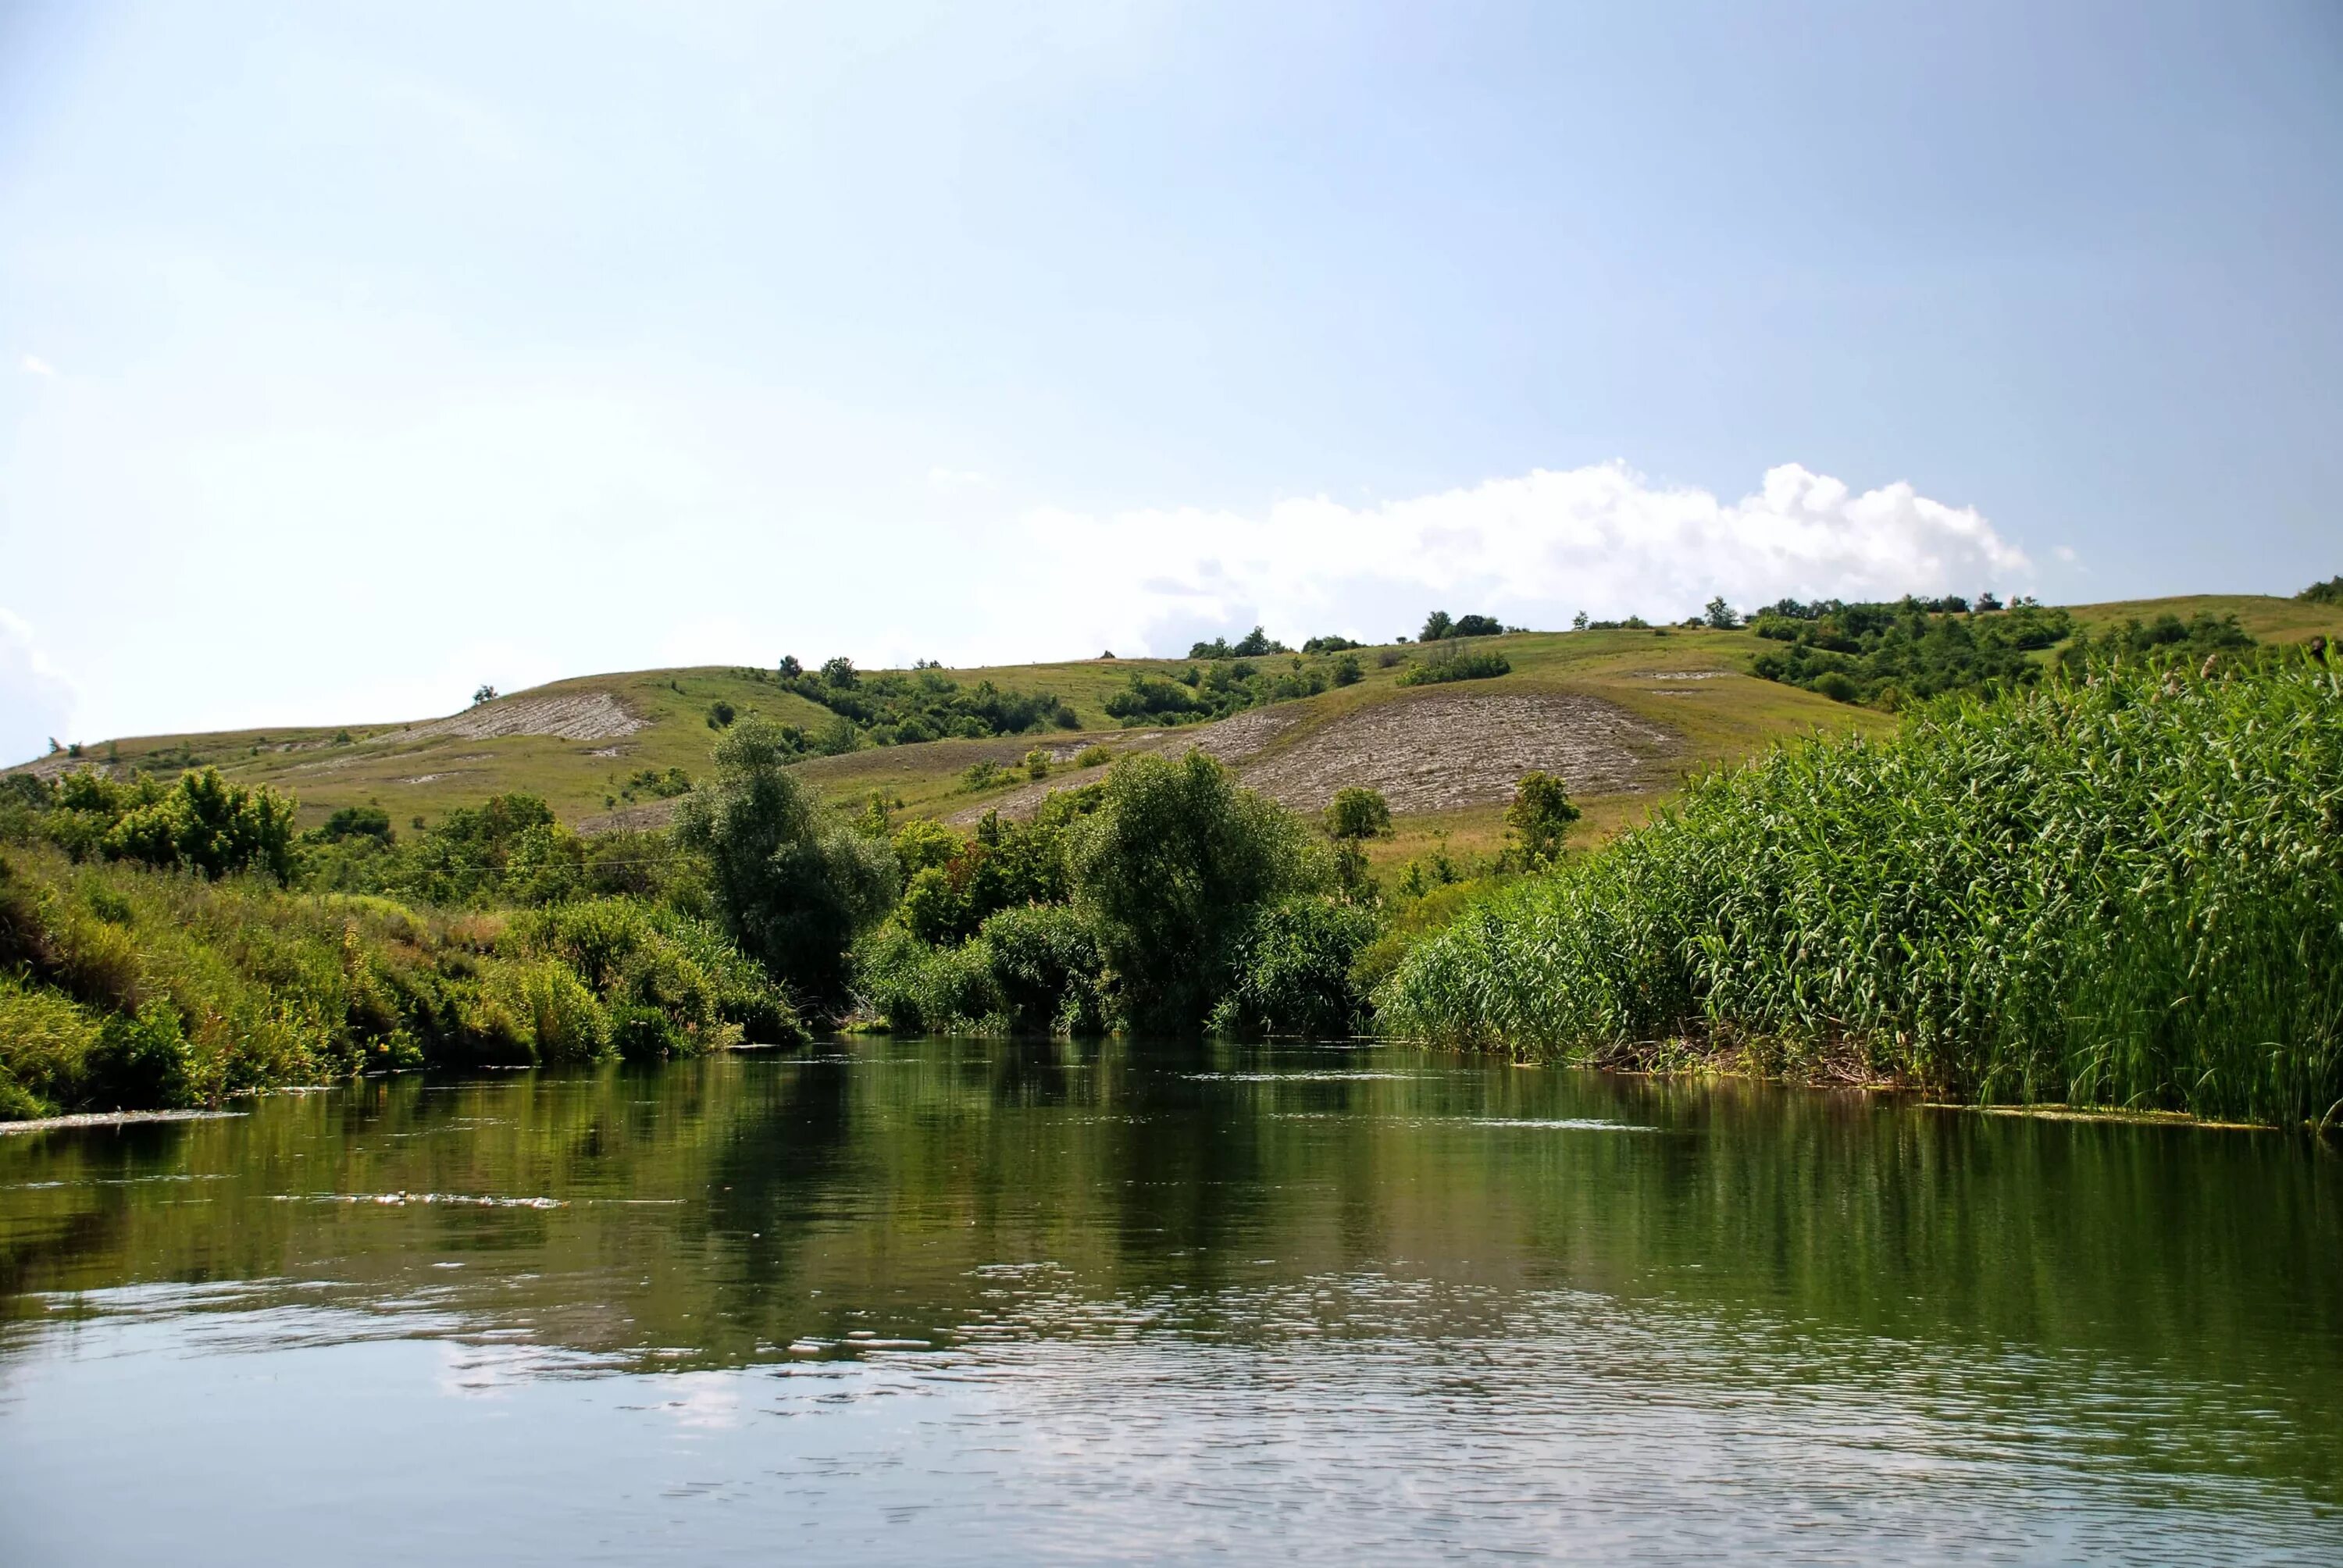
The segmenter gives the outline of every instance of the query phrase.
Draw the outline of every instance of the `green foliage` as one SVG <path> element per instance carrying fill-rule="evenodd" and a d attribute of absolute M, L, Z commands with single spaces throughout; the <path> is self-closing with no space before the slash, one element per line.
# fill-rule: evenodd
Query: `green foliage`
<path fill-rule="evenodd" d="M 1266 669 L 1244 659 L 1219 658 L 1200 668 L 1192 666 L 1175 680 L 1133 671 L 1125 689 L 1111 694 L 1104 701 L 1105 711 L 1127 728 L 1170 726 L 1218 719 L 1249 708 L 1317 695 L 1330 689 L 1328 669 L 1296 658 L 1284 669 Z"/>
<path fill-rule="evenodd" d="M 539 901 L 573 895 L 582 889 L 585 852 L 578 838 L 557 822 L 548 805 L 538 796 L 517 792 L 495 796 L 478 808 L 457 808 L 427 831 L 413 838 L 395 858 L 352 871 L 341 885 L 389 893 L 405 900 L 446 906 Z"/>
<path fill-rule="evenodd" d="M 2315 582 L 2294 596 L 2298 601 L 2319 604 L 2343 604 L 2343 573 L 2321 582 Z"/>
<path fill-rule="evenodd" d="M 2074 631 L 2068 612 L 2023 602 L 2000 613 L 1970 615 L 1966 601 L 1956 597 L 1932 600 L 1909 597 L 1895 603 L 1780 602 L 1759 610 L 1750 627 L 1761 638 L 1788 645 L 1781 651 L 1761 655 L 1751 667 L 1759 677 L 1812 690 L 1839 701 L 1894 709 L 1908 702 L 1995 684 L 2030 685 L 2039 678 L 2040 666 L 2026 655 L 2055 646 Z"/>
<path fill-rule="evenodd" d="M 1233 984 L 1212 1011 L 1213 1030 L 1248 1038 L 1280 1035 L 1321 1039 L 1342 1038 L 1356 1033 L 1365 1021 L 1366 998 L 1354 989 L 1352 974 L 1358 957 L 1378 933 L 1376 916 L 1358 905 L 1319 897 L 1302 897 L 1259 908 L 1242 937 L 1233 968 Z"/>
<path fill-rule="evenodd" d="M 1338 635 L 1310 638 L 1304 641 L 1302 651 L 1307 655 L 1333 654 L 1363 648 L 1364 644 Z"/>
<path fill-rule="evenodd" d="M 738 715 L 732 703 L 719 699 L 711 703 L 706 712 L 706 723 L 709 729 L 720 730 L 729 728 Z"/>
<path fill-rule="evenodd" d="M 146 778 L 125 785 L 90 771 L 69 775 L 61 784 L 49 826 L 51 838 L 78 858 L 94 852 L 112 860 L 128 859 L 156 868 L 182 869 L 211 879 L 249 870 L 287 882 L 294 869 L 294 802 L 265 786 L 256 789 L 226 782 L 215 768 L 185 774 L 167 789 Z"/>
<path fill-rule="evenodd" d="M 1023 766 L 1028 779 L 1036 781 L 1045 779 L 1049 775 L 1051 765 L 1050 754 L 1046 750 L 1036 749 L 1027 752 L 1023 759 Z"/>
<path fill-rule="evenodd" d="M 1081 1036 L 1105 1032 L 1108 1007 L 1103 988 L 1104 960 L 1092 930 L 1076 910 L 1061 904 L 1032 903 L 1001 910 L 985 920 L 977 940 L 986 954 L 989 973 L 1007 1029 L 1015 1033 L 1051 1033 Z"/>
<path fill-rule="evenodd" d="M 1356 684 L 1363 678 L 1363 673 L 1360 660 L 1353 655 L 1346 653 L 1335 658 L 1330 668 L 1330 674 L 1332 684 L 1339 688 Z"/>
<path fill-rule="evenodd" d="M 2209 657 L 2241 654 L 2258 646 L 2233 615 L 2217 617 L 2200 611 L 2186 622 L 2167 611 L 2145 623 L 2133 617 L 2094 635 L 2086 628 L 2059 654 L 2059 663 L 2068 673 L 2081 675 L 2101 666 L 2127 659 L 2134 661 L 2145 659 L 2197 664 Z"/>
<path fill-rule="evenodd" d="M 2063 1101 L 2292 1123 L 2318 1117 L 2343 1094 L 2343 680 L 2298 655 L 2210 679 L 2131 665 L 2082 683 L 1941 701 L 1914 715 L 1897 740 L 1817 739 L 1695 784 L 1680 806 L 1594 855 L 1515 887 L 1410 952 L 1377 998 L 1393 1033 L 1578 1060 L 1634 1059 L 1653 1041 L 1685 1035 L 1792 1061 L 1829 1056 L 1987 1100 Z"/>
<path fill-rule="evenodd" d="M 582 900 L 510 916 L 422 914 L 381 898 L 292 893 L 246 879 L 216 882 L 126 863 L 74 865 L 54 849 L 35 847 L 0 862 L 0 1115 L 206 1103 L 239 1090 L 330 1080 L 363 1069 L 439 1064 L 586 1060 L 628 1050 L 699 1050 L 748 1039 L 787 1043 L 805 1037 L 787 998 L 762 970 L 707 922 L 637 901 Z"/>
<path fill-rule="evenodd" d="M 1223 638 L 1217 638 L 1209 642 L 1198 641 L 1192 645 L 1188 657 L 1192 659 L 1222 659 L 1256 658 L 1290 652 L 1282 642 L 1270 638 L 1262 626 L 1256 625 L 1251 631 L 1232 645 Z M 1305 646 L 1305 652 L 1317 651 Z"/>
<path fill-rule="evenodd" d="M 1549 864 L 1560 859 L 1567 833 L 1583 813 L 1570 799 L 1564 779 L 1541 770 L 1523 775 L 1504 819 L 1524 861 L 1531 866 Z"/>
<path fill-rule="evenodd" d="M 965 793 L 976 793 L 998 787 L 1010 781 L 1011 773 L 996 761 L 990 759 L 980 759 L 965 768 L 959 776 L 959 790 Z"/>
<path fill-rule="evenodd" d="M 1068 896 L 1068 829 L 1102 799 L 1099 785 L 1051 796 L 1031 821 L 1020 823 L 989 812 L 972 837 L 963 839 L 932 824 L 910 824 L 897 840 L 899 857 L 913 855 L 901 860 L 909 876 L 896 918 L 922 941 L 948 945 L 970 939 L 995 912 L 1026 904 L 1062 902 Z"/>
<path fill-rule="evenodd" d="M 1512 666 L 1504 655 L 1493 650 L 1464 650 L 1452 643 L 1442 647 L 1423 662 L 1413 665 L 1398 678 L 1397 685 L 1413 686 L 1493 678 L 1510 673 Z"/>
<path fill-rule="evenodd" d="M 750 715 L 719 739 L 712 753 L 712 779 L 683 799 L 677 813 L 676 839 L 709 860 L 710 897 L 722 924 L 733 940 L 795 989 L 817 1003 L 836 1003 L 845 996 L 845 952 L 856 935 L 882 917 L 896 899 L 898 869 L 890 846 L 841 827 L 825 827 L 818 819 L 816 797 L 787 767 L 777 725 Z"/>
<path fill-rule="evenodd" d="M 396 842 L 388 811 L 377 806 L 354 806 L 340 808 L 332 812 L 324 825 L 314 832 L 316 842 L 340 843 L 355 838 L 371 838 L 386 848 Z"/>
<path fill-rule="evenodd" d="M 1067 860 L 1077 905 L 1090 923 L 1114 980 L 1121 1010 L 1134 1028 L 1192 1031 L 1227 989 L 1238 941 L 1257 909 L 1324 879 L 1295 819 L 1271 802 L 1237 786 L 1222 765 L 1200 751 L 1174 760 L 1150 753 L 1117 760 L 1102 785 L 1098 809 L 1073 834 Z"/>
<path fill-rule="evenodd" d="M 1338 840 L 1357 840 L 1390 835 L 1393 830 L 1389 804 L 1381 792 L 1366 787 L 1347 787 L 1338 789 L 1322 813 L 1327 834 Z"/>
<path fill-rule="evenodd" d="M 1095 744 L 1083 748 L 1074 759 L 1076 768 L 1085 769 L 1103 765 L 1111 761 L 1113 754 L 1109 748 L 1101 744 Z"/>
<path fill-rule="evenodd" d="M 1061 904 L 1026 904 L 996 911 L 966 940 L 940 942 L 922 939 L 904 925 L 891 921 L 865 940 L 857 951 L 858 987 L 864 1007 L 898 1032 L 978 1032 L 1088 1035 L 1103 1032 L 1108 1023 L 1102 958 L 1090 928 L 1078 912 Z"/>
<path fill-rule="evenodd" d="M 689 777 L 681 767 L 670 767 L 663 771 L 648 768 L 639 770 L 628 778 L 621 789 L 621 793 L 629 800 L 642 794 L 654 799 L 670 799 L 689 792 L 692 786 Z M 780 744 L 793 754 L 801 748 L 801 742 L 792 745 L 785 736 Z"/>
<path fill-rule="evenodd" d="M 988 679 L 970 689 L 954 681 L 938 668 L 930 666 L 907 674 L 864 675 L 843 658 L 829 660 L 818 675 L 791 674 L 785 660 L 780 685 L 831 710 L 836 717 L 815 748 L 826 754 L 841 754 L 866 740 L 874 745 L 911 744 L 948 738 L 980 739 L 1081 726 L 1073 709 L 1051 692 L 1005 692 Z M 842 742 L 834 726 L 843 723 L 847 739 Z"/>
<path fill-rule="evenodd" d="M 1739 617 L 1721 595 L 1713 598 L 1704 608 L 1702 622 L 1710 629 L 1733 630 L 1739 623 Z"/>
<path fill-rule="evenodd" d="M 1418 641 L 1430 643 L 1454 638 L 1470 638 L 1502 635 L 1506 629 L 1497 618 L 1483 614 L 1469 614 L 1453 619 L 1445 611 L 1435 611 L 1428 616 L 1420 632 Z"/>

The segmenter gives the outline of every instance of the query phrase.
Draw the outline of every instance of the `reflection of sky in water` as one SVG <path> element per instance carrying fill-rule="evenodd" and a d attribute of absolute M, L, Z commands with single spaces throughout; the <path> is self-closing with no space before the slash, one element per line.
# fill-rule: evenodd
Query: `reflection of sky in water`
<path fill-rule="evenodd" d="M 522 1561 L 1445 1557 L 1463 1552 L 1574 1556 L 2332 1562 L 2338 1535 L 2337 1164 L 2292 1140 L 2089 1125 L 2015 1126 L 1835 1097 L 1663 1085 L 1377 1053 L 1367 1079 L 1324 1074 L 1359 1054 L 1096 1052 L 877 1042 L 872 1063 L 685 1066 L 664 1075 L 382 1087 L 261 1107 L 244 1121 L 0 1152 L 0 1555 L 23 1562 L 127 1558 Z"/>

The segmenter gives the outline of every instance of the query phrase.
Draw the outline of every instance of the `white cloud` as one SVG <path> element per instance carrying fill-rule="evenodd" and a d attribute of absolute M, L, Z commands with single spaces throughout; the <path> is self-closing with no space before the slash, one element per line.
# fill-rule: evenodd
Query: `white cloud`
<path fill-rule="evenodd" d="M 74 684 L 50 661 L 29 623 L 5 608 L 0 608 L 0 765 L 28 759 L 45 751 L 49 738 L 71 739 L 71 724 L 77 704 Z"/>
<path fill-rule="evenodd" d="M 990 485 L 990 477 L 982 472 L 951 469 L 940 467 L 930 469 L 928 482 L 930 488 L 941 492 L 950 492 L 982 488 Z"/>
<path fill-rule="evenodd" d="M 46 377 L 53 377 L 57 374 L 53 367 L 39 357 L 30 353 L 25 353 L 20 358 L 21 368 L 27 373 Z"/>
<path fill-rule="evenodd" d="M 1331 631 L 1387 638 L 1433 608 L 1495 614 L 1508 622 L 1557 628 L 1581 608 L 1598 618 L 1681 618 L 1719 593 L 1744 609 L 1782 597 L 1896 598 L 1906 592 L 2007 590 L 2031 581 L 2032 562 L 1976 510 L 1933 501 L 1901 482 L 1856 494 L 1846 483 L 1789 463 L 1768 470 L 1757 492 L 1733 503 L 1697 488 L 1656 486 L 1619 462 L 1562 471 L 1545 470 L 1382 506 L 1352 507 L 1323 498 L 1279 501 L 1257 515 L 1191 509 L 1136 511 L 1101 518 L 1045 509 L 1027 519 L 1043 558 L 1061 563 L 1062 602 L 1080 606 L 1081 640 L 1172 648 L 1195 628 L 1262 621 L 1279 637 Z"/>

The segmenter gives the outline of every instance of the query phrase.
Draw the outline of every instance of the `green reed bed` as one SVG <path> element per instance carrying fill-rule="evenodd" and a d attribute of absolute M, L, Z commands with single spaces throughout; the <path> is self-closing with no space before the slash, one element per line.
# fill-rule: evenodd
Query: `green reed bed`
<path fill-rule="evenodd" d="M 2299 657 L 2205 679 L 2186 669 L 2121 668 L 2026 692 L 1946 700 L 1915 713 L 1894 739 L 1815 739 L 1698 782 L 1654 823 L 1553 876 L 1518 886 L 1412 951 L 1377 995 L 1383 1029 L 1395 1035 L 1571 1060 L 1666 1061 L 1691 1050 L 1788 1066 L 1835 1063 L 1996 1101 L 2063 1101 L 2292 1124 L 2328 1117 L 2343 1090 L 2343 680 Z"/>

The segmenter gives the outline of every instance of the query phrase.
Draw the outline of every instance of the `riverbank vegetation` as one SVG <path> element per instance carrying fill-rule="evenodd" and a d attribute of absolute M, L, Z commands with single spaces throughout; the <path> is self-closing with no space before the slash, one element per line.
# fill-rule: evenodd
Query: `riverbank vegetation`
<path fill-rule="evenodd" d="M 1276 805 L 1204 753 L 1082 750 L 1079 786 L 1043 793 L 1058 763 L 1038 748 L 1016 769 L 980 754 L 958 799 L 1001 788 L 1000 809 L 964 827 L 912 817 L 885 787 L 822 798 L 807 726 L 689 692 L 699 756 L 628 779 L 672 824 L 582 835 L 526 790 L 403 820 L 377 804 L 341 806 L 304 833 L 290 798 L 200 769 L 177 778 L 12 775 L 0 791 L 0 1112 L 198 1103 L 235 1091 L 383 1067 L 652 1056 L 802 1039 L 809 1026 L 1031 1033 L 1392 1034 L 1574 1061 L 1729 1061 L 1759 1070 L 1895 1079 L 1986 1100 L 2051 1100 L 2280 1121 L 2316 1119 L 2343 1094 L 2338 1081 L 2338 727 L 2322 648 L 2261 647 L 2222 616 L 2065 618 L 2066 612 L 1911 600 L 1890 606 L 1774 605 L 1757 618 L 1758 646 L 1861 672 L 1855 698 L 1902 708 L 1904 725 L 1801 741 L 1696 779 L 1675 807 L 1590 852 L 1570 841 L 1582 810 L 1558 776 L 1521 777 L 1502 823 L 1453 851 L 1356 785 L 1308 818 Z M 1212 657 L 1166 673 L 1099 671 L 1106 708 L 1127 724 L 1172 725 L 1359 678 L 1356 650 L 1321 638 L 1312 654 Z M 840 661 L 773 678 L 830 690 L 848 745 L 928 722 L 1055 728 L 1050 702 L 1007 708 L 933 671 L 865 678 Z M 1402 677 L 1505 659 L 1495 644 L 1443 618 L 1400 658 Z M 1616 807 L 1594 802 L 1594 835 L 1618 830 Z"/>
<path fill-rule="evenodd" d="M 1911 1081 L 1979 1099 L 2181 1110 L 2201 1116 L 2292 1123 L 2322 1119 L 2343 1095 L 2343 690 L 2321 661 L 2300 653 L 2229 671 L 2182 660 L 2100 666 L 2086 678 L 1943 699 L 1914 713 L 1896 739 L 1818 739 L 1694 783 L 1681 802 L 1603 851 L 1505 890 L 1405 954 L 1379 994 L 1381 1027 L 1394 1035 L 1573 1061 L 1655 1065 L 1684 1053 Z"/>
<path fill-rule="evenodd" d="M 0 1119 L 75 1111 L 202 1105 L 238 1091 L 327 1081 L 369 1069 L 548 1062 L 688 1054 L 744 1041 L 790 1043 L 806 1036 L 787 994 L 710 924 L 636 899 L 583 899 L 531 910 L 422 911 L 380 897 L 287 890 L 265 875 L 204 876 L 124 860 L 75 863 L 55 845 L 16 843 L 0 850 Z"/>

